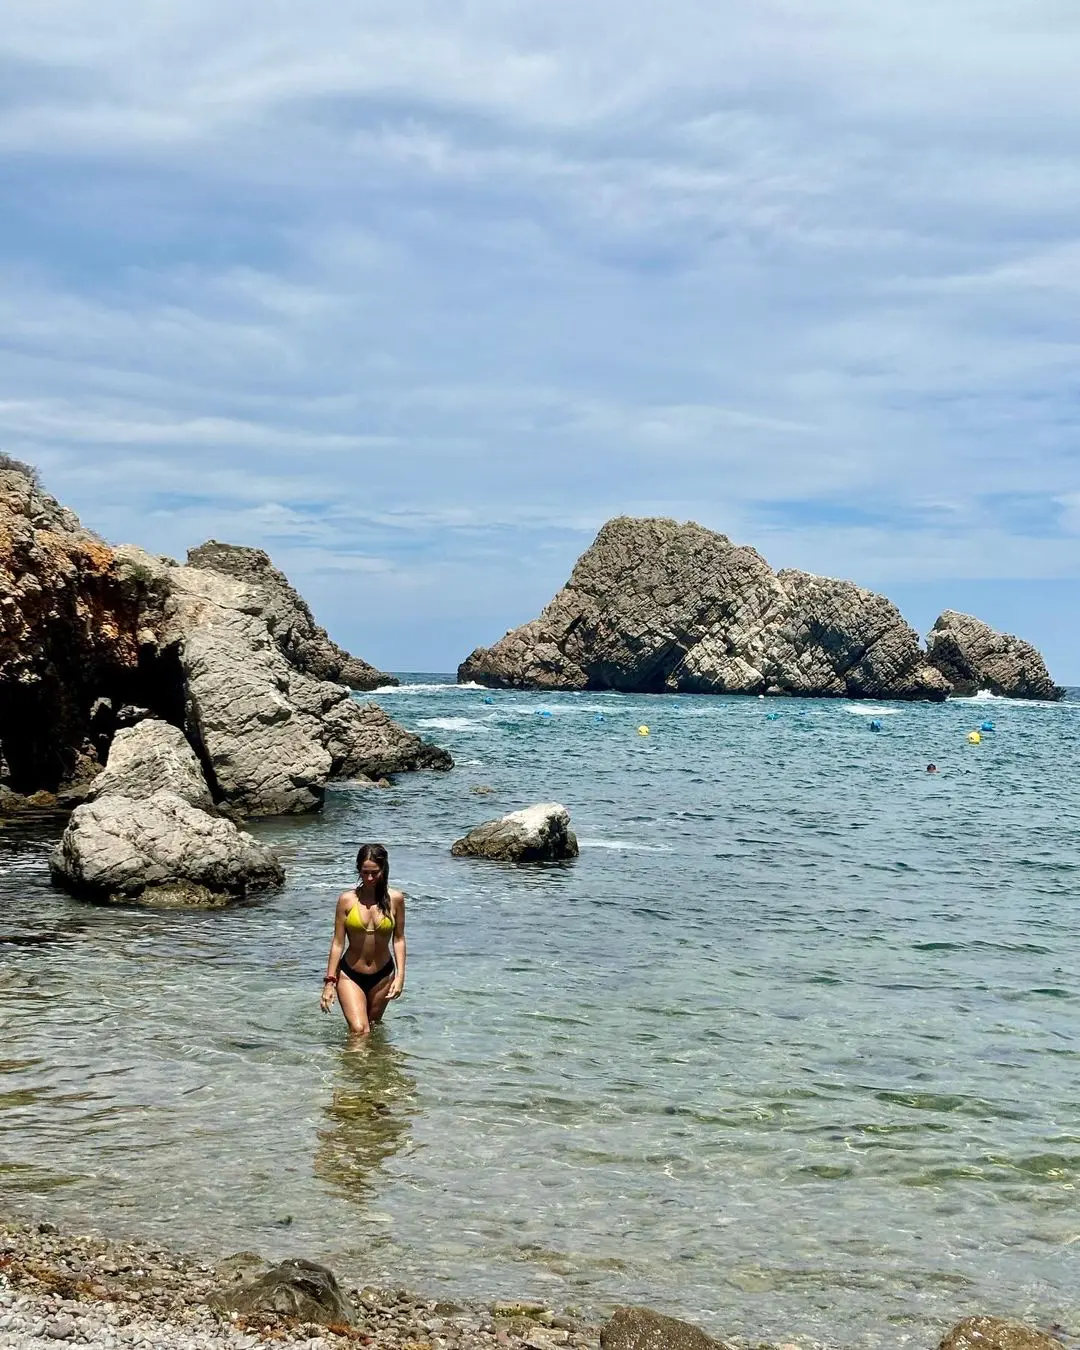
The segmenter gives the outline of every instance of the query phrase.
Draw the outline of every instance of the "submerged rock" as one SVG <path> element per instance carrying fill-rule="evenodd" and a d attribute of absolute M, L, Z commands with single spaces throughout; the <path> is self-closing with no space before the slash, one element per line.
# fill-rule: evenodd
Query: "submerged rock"
<path fill-rule="evenodd" d="M 649 1308 L 624 1306 L 617 1309 L 600 1331 L 600 1343 L 602 1350 L 724 1350 L 724 1343 L 714 1339 L 692 1324 L 655 1312 Z"/>
<path fill-rule="evenodd" d="M 1052 1335 L 1033 1327 L 988 1316 L 973 1316 L 965 1319 L 954 1326 L 940 1342 L 939 1350 L 1062 1350 L 1063 1343 Z"/>
<path fill-rule="evenodd" d="M 295 1318 L 302 1322 L 313 1322 L 323 1325 L 349 1325 L 356 1319 L 356 1310 L 341 1289 L 333 1273 L 326 1267 L 300 1258 L 283 1262 L 251 1282 L 239 1285 L 225 1285 L 211 1300 L 212 1304 L 227 1311 L 245 1315 L 267 1313 Z"/>
<path fill-rule="evenodd" d="M 944 700 L 951 686 L 927 661 L 918 636 L 887 598 L 845 582 L 796 571 L 774 572 L 758 553 L 694 523 L 622 517 L 608 522 L 575 567 L 568 583 L 536 620 L 510 632 L 490 649 L 478 649 L 459 667 L 458 680 L 497 686 L 560 689 L 613 689 L 638 692 L 758 693 L 900 699 Z"/>
<path fill-rule="evenodd" d="M 454 843 L 451 852 L 455 857 L 480 857 L 505 862 L 522 863 L 563 860 L 577 857 L 579 852 L 578 840 L 570 827 L 570 817 L 565 807 L 557 803 L 543 803 L 511 813 L 499 819 L 482 824 Z"/>
<path fill-rule="evenodd" d="M 383 685 L 398 685 L 398 680 L 348 652 L 331 640 L 325 630 L 317 624 L 309 607 L 281 571 L 275 568 L 268 554 L 262 550 L 211 540 L 187 552 L 188 565 L 200 570 L 218 572 L 248 584 L 262 596 L 261 616 L 276 644 L 293 667 L 317 680 L 341 683 L 354 690 L 370 690 Z"/>
<path fill-rule="evenodd" d="M 949 610 L 940 615 L 927 637 L 928 659 L 950 683 L 954 693 L 968 697 L 982 690 L 1004 696 L 1056 701 L 1062 699 L 1066 690 L 1054 684 L 1041 655 L 1032 645 L 1014 636 L 999 632 L 975 617 Z"/>
<path fill-rule="evenodd" d="M 105 796 L 76 808 L 49 863 L 54 882 L 77 895 L 110 902 L 136 902 L 163 907 L 214 907 L 245 896 L 250 892 L 282 883 L 284 872 L 273 851 L 227 819 L 205 812 L 170 790 L 160 790 L 142 800 L 116 795 Z"/>

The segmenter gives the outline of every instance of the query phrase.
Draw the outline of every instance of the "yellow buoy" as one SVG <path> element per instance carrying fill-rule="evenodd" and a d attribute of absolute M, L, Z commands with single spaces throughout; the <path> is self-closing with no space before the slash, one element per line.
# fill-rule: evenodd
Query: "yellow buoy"
<path fill-rule="evenodd" d="M 642 736 L 648 736 L 650 733 L 648 726 L 644 725 L 638 726 L 638 734 Z"/>
<path fill-rule="evenodd" d="M 982 738 L 980 732 L 976 730 L 972 730 L 967 737 L 967 741 L 972 744 L 980 744 Z"/>

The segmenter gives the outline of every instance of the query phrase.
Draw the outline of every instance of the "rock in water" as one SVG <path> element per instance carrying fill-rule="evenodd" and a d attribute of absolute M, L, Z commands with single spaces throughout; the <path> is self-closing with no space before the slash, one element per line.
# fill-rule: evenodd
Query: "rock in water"
<path fill-rule="evenodd" d="M 619 1307 L 600 1331 L 600 1343 L 602 1350 L 727 1350 L 723 1342 L 717 1341 L 693 1325 L 655 1312 L 647 1307 Z"/>
<path fill-rule="evenodd" d="M 964 1319 L 954 1326 L 940 1343 L 939 1350 L 1063 1350 L 1061 1341 L 1039 1329 L 989 1316 L 975 1316 Z"/>
<path fill-rule="evenodd" d="M 164 907 L 210 907 L 243 897 L 251 891 L 282 883 L 285 875 L 273 851 L 225 818 L 203 811 L 172 791 L 162 789 L 141 800 L 111 793 L 76 808 L 49 863 L 53 881 L 75 894 L 104 901 L 142 903 Z"/>
<path fill-rule="evenodd" d="M 346 651 L 331 640 L 325 630 L 316 623 L 309 607 L 281 571 L 274 567 L 268 554 L 262 550 L 210 540 L 187 553 L 188 566 L 233 577 L 253 587 L 263 598 L 261 614 L 274 641 L 293 667 L 317 680 L 341 683 L 354 690 L 370 690 L 383 685 L 397 685 L 399 681 Z"/>
<path fill-rule="evenodd" d="M 452 855 L 459 857 L 479 857 L 508 862 L 520 863 L 563 860 L 579 856 L 578 840 L 570 827 L 569 812 L 559 803 L 546 803 L 532 806 L 478 826 L 452 845 Z"/>
<path fill-rule="evenodd" d="M 342 1291 L 333 1273 L 326 1267 L 301 1259 L 283 1262 L 252 1282 L 238 1286 L 226 1285 L 211 1299 L 214 1305 L 227 1311 L 245 1315 L 268 1313 L 295 1318 L 302 1322 L 313 1322 L 323 1325 L 349 1325 L 355 1320 L 356 1311 Z"/>
<path fill-rule="evenodd" d="M 197 758 L 180 729 L 160 720 L 144 720 L 116 732 L 109 750 L 106 766 L 93 782 L 89 795 L 91 799 L 114 795 L 140 800 L 148 798 L 161 789 L 172 792 L 199 810 L 214 812 L 214 802 Z"/>
<path fill-rule="evenodd" d="M 457 678 L 494 686 L 579 689 L 614 689 L 637 692 L 770 693 L 816 696 L 943 700 L 951 689 L 943 676 L 928 664 L 918 636 L 886 598 L 848 583 L 794 571 L 775 573 L 754 549 L 734 545 L 729 539 L 693 523 L 623 517 L 608 522 L 575 567 L 568 583 L 537 619 L 507 634 L 491 649 L 478 649 L 460 666 Z"/>
<path fill-rule="evenodd" d="M 928 660 L 951 684 L 956 694 L 970 696 L 981 690 L 1004 696 L 1056 701 L 1062 699 L 1066 690 L 1054 684 L 1039 652 L 1030 644 L 1014 636 L 998 632 L 977 618 L 949 610 L 940 615 L 927 637 Z"/>

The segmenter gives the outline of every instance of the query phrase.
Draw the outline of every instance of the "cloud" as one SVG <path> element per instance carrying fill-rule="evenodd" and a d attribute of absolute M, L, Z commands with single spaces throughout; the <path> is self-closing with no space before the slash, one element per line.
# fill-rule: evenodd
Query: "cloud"
<path fill-rule="evenodd" d="M 869 7 L 851 0 L 625 3 L 616 26 L 603 6 L 572 3 L 438 6 L 431 0 L 362 7 L 320 0 L 300 10 L 193 0 L 183 6 L 10 0 L 0 41 L 0 146 L 6 207 L 0 226 L 0 439 L 102 532 L 178 554 L 210 533 L 268 547 L 347 631 L 357 584 L 370 622 L 427 624 L 453 613 L 460 648 L 535 612 L 606 517 L 619 512 L 688 515 L 762 548 L 774 563 L 817 567 L 880 586 L 961 578 L 1068 579 L 1080 575 L 1075 377 L 1080 337 L 1076 307 L 1079 113 L 1073 90 L 1080 14 L 1064 0 L 1040 0 L 1021 11 L 999 0 Z"/>

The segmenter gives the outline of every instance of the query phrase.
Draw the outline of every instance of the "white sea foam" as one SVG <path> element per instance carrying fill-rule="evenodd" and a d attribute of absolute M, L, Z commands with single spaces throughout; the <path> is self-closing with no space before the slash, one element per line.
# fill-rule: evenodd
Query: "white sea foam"
<path fill-rule="evenodd" d="M 673 847 L 668 845 L 649 845 L 631 841 L 578 838 L 579 845 L 584 848 L 593 848 L 624 851 L 636 851 L 658 853 L 674 852 Z"/>
<path fill-rule="evenodd" d="M 875 706 L 846 705 L 844 711 L 854 714 L 871 717 L 877 717 L 900 714 L 901 709 L 889 707 L 883 708 Z"/>
<path fill-rule="evenodd" d="M 489 728 L 473 718 L 449 716 L 418 719 L 417 726 L 424 728 L 430 728 L 447 731 L 488 733 Z"/>
<path fill-rule="evenodd" d="M 486 688 L 473 682 L 461 684 L 454 682 L 445 683 L 405 683 L 394 686 L 380 686 L 368 692 L 383 695 L 408 695 L 420 693 L 441 693 L 449 690 L 458 691 L 477 691 Z"/>

